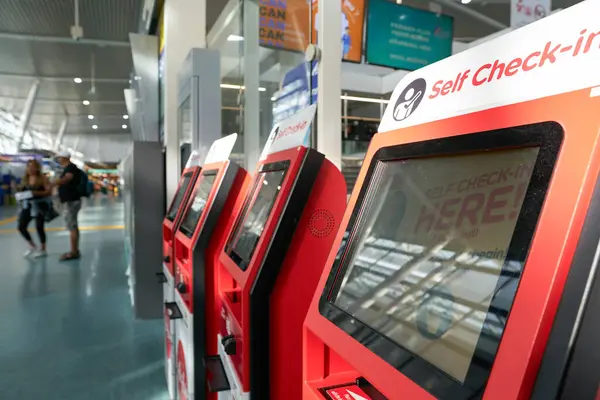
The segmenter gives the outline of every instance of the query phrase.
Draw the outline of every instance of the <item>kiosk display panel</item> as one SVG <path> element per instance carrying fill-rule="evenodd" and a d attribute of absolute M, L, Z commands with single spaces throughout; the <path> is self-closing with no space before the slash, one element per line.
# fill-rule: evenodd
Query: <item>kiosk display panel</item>
<path fill-rule="evenodd" d="M 193 199 L 180 226 L 180 231 L 185 234 L 188 238 L 192 237 L 205 207 L 215 181 L 218 171 L 207 171 L 201 175 L 198 187 L 192 198 Z"/>
<path fill-rule="evenodd" d="M 460 397 L 463 392 L 483 387 L 489 375 L 518 285 L 563 135 L 562 126 L 551 122 L 382 148 L 375 154 L 346 231 L 347 240 L 343 241 L 320 302 L 320 313 L 439 399 Z"/>
<path fill-rule="evenodd" d="M 227 248 L 227 252 L 230 257 L 242 270 L 246 270 L 251 260 L 268 218 L 281 190 L 281 186 L 286 174 L 290 162 L 279 162 L 266 165 L 261 170 L 248 197 L 243 211 L 230 238 Z"/>
<path fill-rule="evenodd" d="M 166 216 L 167 219 L 172 222 L 174 221 L 177 215 L 179 209 L 184 199 L 193 175 L 193 172 L 187 172 L 183 177 L 182 183 L 179 187 L 176 193 L 173 201 Z"/>

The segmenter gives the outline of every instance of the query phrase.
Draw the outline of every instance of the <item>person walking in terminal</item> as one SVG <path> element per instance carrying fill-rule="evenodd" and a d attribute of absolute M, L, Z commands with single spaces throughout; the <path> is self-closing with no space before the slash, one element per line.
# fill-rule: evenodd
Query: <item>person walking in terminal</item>
<path fill-rule="evenodd" d="M 26 171 L 19 189 L 21 192 L 30 191 L 30 198 L 20 201 L 20 210 L 18 220 L 18 230 L 29 245 L 28 250 L 23 254 L 27 257 L 32 255 L 37 258 L 46 256 L 46 236 L 44 227 L 46 214 L 52 207 L 50 200 L 52 188 L 46 176 L 42 172 L 41 166 L 37 160 L 32 159 L 27 162 Z M 34 219 L 35 220 L 36 228 L 40 244 L 40 249 L 38 250 L 28 230 L 29 223 Z"/>
<path fill-rule="evenodd" d="M 63 210 L 67 229 L 70 231 L 70 252 L 64 253 L 60 258 L 61 261 L 80 259 L 79 242 L 78 215 L 81 208 L 81 195 L 79 185 L 83 173 L 76 165 L 71 162 L 71 155 L 67 152 L 60 152 L 57 157 L 58 162 L 63 169 L 61 176 L 55 183 L 58 187 L 58 192 L 60 200 L 63 205 Z"/>

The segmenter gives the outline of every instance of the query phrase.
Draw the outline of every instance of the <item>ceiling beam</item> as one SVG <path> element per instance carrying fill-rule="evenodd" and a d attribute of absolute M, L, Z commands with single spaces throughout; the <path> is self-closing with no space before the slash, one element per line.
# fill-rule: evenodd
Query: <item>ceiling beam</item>
<path fill-rule="evenodd" d="M 61 99 L 41 98 L 36 99 L 36 103 L 71 103 L 75 104 L 75 103 L 83 105 L 82 100 L 70 99 Z M 91 100 L 91 104 L 103 104 L 107 105 L 111 104 L 114 105 L 123 104 L 126 102 L 123 100 Z M 28 97 L 18 96 L 12 96 L 0 95 L 0 99 L 26 100 Z"/>
<path fill-rule="evenodd" d="M 74 77 L 43 76 L 29 75 L 16 74 L 4 73 L 0 72 L 0 77 L 6 77 L 12 79 L 34 79 L 42 81 L 55 82 L 71 82 L 75 84 Z M 94 83 L 104 83 L 125 84 L 129 83 L 129 78 L 94 78 Z M 88 77 L 79 77 L 84 82 L 89 82 L 93 80 Z"/>
<path fill-rule="evenodd" d="M 81 38 L 75 41 L 72 37 L 54 36 L 49 36 L 26 34 L 19 34 L 7 32 L 0 32 L 0 39 L 18 40 L 40 42 L 65 44 L 80 45 L 90 45 L 102 47 L 129 47 L 130 45 L 129 41 L 121 41 L 101 39 Z"/>

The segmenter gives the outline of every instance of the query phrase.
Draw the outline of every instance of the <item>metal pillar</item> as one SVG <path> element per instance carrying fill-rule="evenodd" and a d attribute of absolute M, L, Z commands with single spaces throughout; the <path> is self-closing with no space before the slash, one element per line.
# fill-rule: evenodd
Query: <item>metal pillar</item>
<path fill-rule="evenodd" d="M 319 45 L 321 52 L 321 58 L 318 68 L 318 87 L 317 144 L 316 149 L 325 155 L 336 167 L 341 168 L 342 145 L 341 118 L 341 106 L 340 102 L 341 92 L 341 64 L 342 54 L 339 24 L 330 21 L 340 21 L 342 13 L 341 1 L 319 0 L 318 6 L 320 15 L 319 28 Z"/>
<path fill-rule="evenodd" d="M 69 118 L 65 117 L 62 122 L 57 133 L 55 142 L 54 147 L 54 151 L 57 152 L 60 150 L 60 146 L 66 130 L 68 123 L 68 119 Z"/>
<path fill-rule="evenodd" d="M 24 140 L 25 134 L 29 125 L 30 120 L 33 108 L 37 95 L 40 83 L 39 80 L 35 80 L 31 87 L 28 95 L 21 115 L 18 133 L 19 138 L 18 145 L 19 150 L 22 145 Z"/>
<path fill-rule="evenodd" d="M 259 91 L 260 79 L 259 34 L 259 13 L 260 7 L 257 0 L 245 0 L 243 3 L 243 29 L 244 43 L 243 47 L 244 67 L 244 84 L 245 88 L 244 95 L 244 142 L 245 166 L 248 171 L 253 172 L 260 156 L 260 95 Z"/>

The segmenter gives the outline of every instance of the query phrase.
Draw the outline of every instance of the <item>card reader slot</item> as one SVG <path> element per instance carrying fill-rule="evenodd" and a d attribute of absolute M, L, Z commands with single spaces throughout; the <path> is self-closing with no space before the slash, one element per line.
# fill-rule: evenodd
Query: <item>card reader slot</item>
<path fill-rule="evenodd" d="M 230 390 L 230 385 L 222 362 L 220 356 L 207 356 L 203 358 L 203 360 L 207 373 L 207 382 L 209 391 L 214 393 L 224 391 Z"/>

